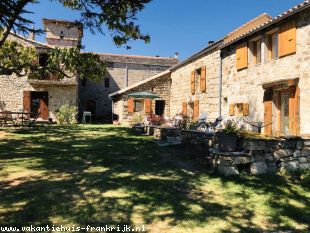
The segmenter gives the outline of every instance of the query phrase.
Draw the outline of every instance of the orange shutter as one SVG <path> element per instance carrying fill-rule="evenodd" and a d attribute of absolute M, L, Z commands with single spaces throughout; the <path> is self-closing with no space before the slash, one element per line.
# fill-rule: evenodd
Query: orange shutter
<path fill-rule="evenodd" d="M 149 99 L 145 99 L 145 113 L 151 113 L 151 100 Z"/>
<path fill-rule="evenodd" d="M 248 67 L 248 53 L 247 42 L 245 42 L 236 47 L 236 66 L 237 70 L 240 70 Z"/>
<path fill-rule="evenodd" d="M 296 27 L 295 20 L 291 20 L 293 21 L 288 22 L 280 27 L 280 30 L 278 39 L 279 53 L 279 57 L 281 57 L 292 54 L 296 52 Z"/>
<path fill-rule="evenodd" d="M 194 94 L 195 94 L 195 71 L 192 71 L 191 76 L 191 93 Z"/>
<path fill-rule="evenodd" d="M 230 104 L 229 107 L 229 114 L 230 116 L 234 116 L 235 114 L 235 104 Z"/>
<path fill-rule="evenodd" d="M 198 120 L 199 112 L 199 100 L 195 100 L 194 102 L 194 106 L 193 115 L 194 120 Z"/>
<path fill-rule="evenodd" d="M 200 90 L 201 92 L 205 92 L 206 90 L 206 66 L 203 66 L 201 69 L 200 85 Z"/>
<path fill-rule="evenodd" d="M 247 103 L 243 103 L 243 116 L 248 116 L 249 114 L 249 104 Z"/>
<path fill-rule="evenodd" d="M 23 94 L 23 110 L 29 112 L 30 112 L 31 98 L 31 91 L 24 91 Z"/>
<path fill-rule="evenodd" d="M 187 104 L 188 103 L 184 102 L 182 104 L 182 114 L 183 116 L 187 116 Z"/>
<path fill-rule="evenodd" d="M 300 94 L 299 87 L 291 87 L 290 89 L 289 108 L 289 130 L 290 134 L 295 135 L 299 135 L 299 114 L 300 102 L 299 104 Z"/>
<path fill-rule="evenodd" d="M 133 113 L 134 111 L 134 98 L 129 98 L 128 101 L 128 111 L 129 113 Z"/>
<path fill-rule="evenodd" d="M 264 128 L 264 132 L 266 136 L 271 136 L 272 134 L 272 99 L 273 94 L 271 90 L 267 90 L 269 91 L 265 91 L 264 96 L 264 123 L 265 127 Z"/>

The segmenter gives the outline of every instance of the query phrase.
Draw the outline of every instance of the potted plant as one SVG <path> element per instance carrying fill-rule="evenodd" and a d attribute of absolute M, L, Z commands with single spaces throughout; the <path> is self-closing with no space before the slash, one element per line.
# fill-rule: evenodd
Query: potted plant
<path fill-rule="evenodd" d="M 243 125 L 236 119 L 227 119 L 222 122 L 222 128 L 217 133 L 218 144 L 218 148 L 220 151 L 229 152 L 237 151 L 239 138 L 242 134 L 244 131 L 244 125 Z"/>

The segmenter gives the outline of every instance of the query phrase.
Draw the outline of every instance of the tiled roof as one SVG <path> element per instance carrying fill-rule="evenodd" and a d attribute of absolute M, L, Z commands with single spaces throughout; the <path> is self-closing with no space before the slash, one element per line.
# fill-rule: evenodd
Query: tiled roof
<path fill-rule="evenodd" d="M 262 24 L 254 28 L 247 32 L 242 34 L 237 37 L 222 44 L 221 48 L 225 47 L 243 38 L 267 27 L 278 22 L 283 19 L 292 15 L 300 11 L 310 7 L 309 0 L 307 0 L 303 2 L 286 11 L 281 14 Z"/>
<path fill-rule="evenodd" d="M 121 54 L 102 53 L 91 52 L 91 53 L 96 54 L 100 56 L 105 56 L 116 57 L 129 58 L 142 59 L 146 59 L 163 60 L 173 60 L 178 61 L 178 59 L 170 57 L 166 57 L 152 56 L 133 55 Z"/>
<path fill-rule="evenodd" d="M 14 37 L 16 37 L 23 40 L 28 42 L 34 45 L 34 46 L 41 47 L 52 48 L 51 46 L 45 43 L 44 43 L 34 40 L 28 38 L 17 34 L 13 32 L 10 32 L 10 34 Z"/>

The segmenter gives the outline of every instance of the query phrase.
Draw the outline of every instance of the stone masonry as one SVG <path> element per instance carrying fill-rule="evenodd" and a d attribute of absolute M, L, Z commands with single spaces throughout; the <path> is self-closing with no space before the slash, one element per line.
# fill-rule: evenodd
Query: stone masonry
<path fill-rule="evenodd" d="M 98 118 L 103 118 L 107 120 L 111 119 L 112 103 L 108 96 L 110 94 L 137 83 L 155 75 L 167 69 L 178 62 L 178 60 L 174 58 L 153 57 L 143 56 L 120 55 L 108 54 L 99 54 L 102 60 L 107 63 L 107 76 L 105 77 L 99 82 L 86 81 L 86 85 L 84 87 L 80 82 L 79 93 L 80 110 L 83 111 L 88 100 L 96 102 L 95 117 Z M 105 78 L 109 78 L 109 87 L 105 87 Z"/>
<path fill-rule="evenodd" d="M 114 114 L 118 117 L 118 119 L 121 123 L 126 124 L 132 123 L 135 113 L 128 113 L 128 101 L 126 95 L 130 93 L 136 92 L 145 91 L 151 92 L 161 97 L 161 100 L 164 100 L 166 104 L 165 105 L 164 115 L 169 117 L 170 113 L 170 90 L 171 90 L 170 86 L 171 84 L 170 73 L 164 72 L 163 76 L 159 74 L 157 78 L 149 81 L 145 79 L 145 82 L 141 82 L 141 84 L 137 83 L 136 86 L 129 89 L 113 97 Z M 152 101 L 152 110 L 154 113 L 155 107 L 155 101 Z"/>
<path fill-rule="evenodd" d="M 224 116 L 228 116 L 229 112 L 229 104 L 234 103 L 239 103 L 248 102 L 250 110 L 248 118 L 252 121 L 264 121 L 264 108 L 263 101 L 264 91 L 262 85 L 266 83 L 289 79 L 299 78 L 300 98 L 300 134 L 309 134 L 310 130 L 310 111 L 309 113 L 310 105 L 309 99 L 310 93 L 310 73 L 309 69 L 310 59 L 310 52 L 309 48 L 310 42 L 310 10 L 306 10 L 295 17 L 297 30 L 296 35 L 297 43 L 296 54 L 290 55 L 282 58 L 270 60 L 266 60 L 267 48 L 265 43 L 262 44 L 262 56 L 264 60 L 259 64 L 254 65 L 251 61 L 251 54 L 249 50 L 249 63 L 248 68 L 240 71 L 236 71 L 236 55 L 235 44 L 224 49 L 223 68 L 223 99 L 221 108 Z M 263 30 L 252 36 L 255 37 L 260 36 L 266 42 L 266 38 Z M 274 121 L 273 128 L 277 125 L 276 119 Z"/>

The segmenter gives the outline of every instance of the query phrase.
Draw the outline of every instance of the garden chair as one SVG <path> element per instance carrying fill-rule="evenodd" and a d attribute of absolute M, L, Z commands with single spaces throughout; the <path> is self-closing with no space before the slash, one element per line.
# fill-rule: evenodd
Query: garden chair
<path fill-rule="evenodd" d="M 24 121 L 26 126 L 33 127 L 37 126 L 36 125 L 37 119 L 39 118 L 40 114 L 40 112 L 38 112 L 34 118 L 25 119 L 27 120 L 25 121 Z"/>
<path fill-rule="evenodd" d="M 16 121 L 13 117 L 13 115 L 11 111 L 4 111 L 6 112 L 2 112 L 2 117 L 3 121 L 2 125 L 5 126 L 16 126 Z"/>

